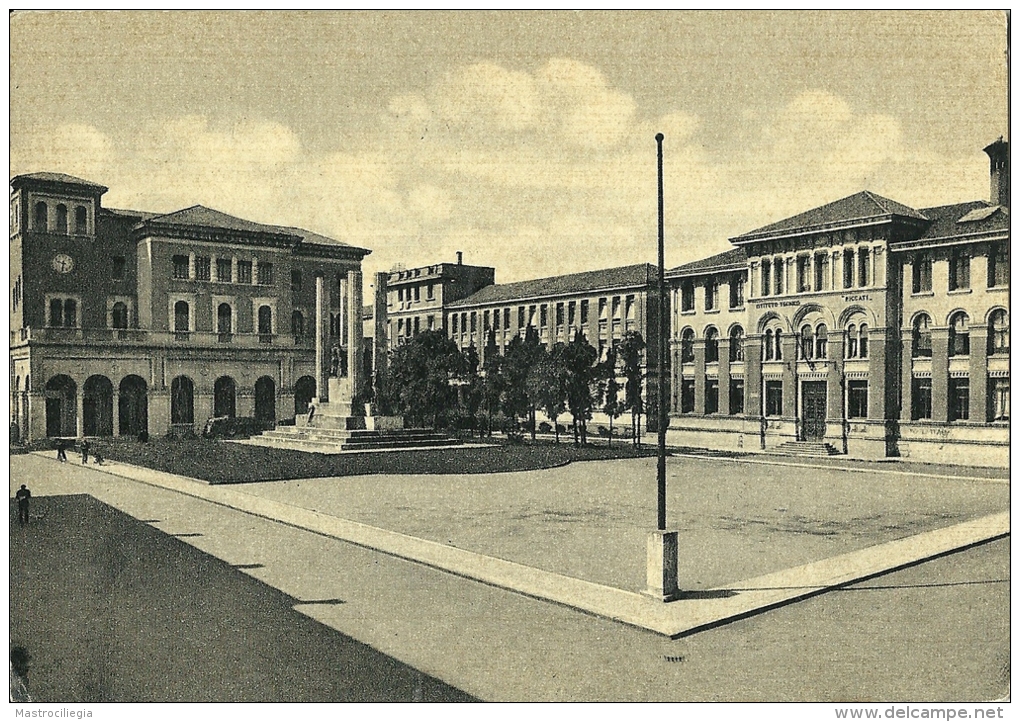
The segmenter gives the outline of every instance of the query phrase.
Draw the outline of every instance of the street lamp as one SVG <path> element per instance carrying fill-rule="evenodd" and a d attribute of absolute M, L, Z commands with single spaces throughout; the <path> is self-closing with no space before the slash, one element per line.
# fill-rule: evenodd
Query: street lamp
<path fill-rule="evenodd" d="M 678 595 L 678 531 L 666 529 L 666 489 L 665 438 L 667 421 L 664 368 L 666 353 L 666 303 L 664 245 L 663 133 L 658 133 L 655 137 L 657 145 L 658 195 L 658 273 L 656 326 L 658 349 L 657 372 L 657 430 L 658 434 L 657 473 L 657 528 L 647 536 L 647 586 L 646 593 L 664 602 L 676 599 Z"/>

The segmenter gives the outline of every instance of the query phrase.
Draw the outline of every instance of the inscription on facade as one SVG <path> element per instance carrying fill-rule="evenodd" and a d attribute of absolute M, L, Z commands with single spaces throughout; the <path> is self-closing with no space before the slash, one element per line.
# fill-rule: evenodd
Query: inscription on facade
<path fill-rule="evenodd" d="M 871 299 L 870 294 L 861 294 L 857 295 L 846 295 L 842 298 L 844 302 L 851 302 L 870 301 Z"/>
<path fill-rule="evenodd" d="M 764 310 L 782 307 L 797 306 L 801 305 L 801 300 L 785 300 L 783 301 L 755 302 L 755 308 L 758 310 Z"/>

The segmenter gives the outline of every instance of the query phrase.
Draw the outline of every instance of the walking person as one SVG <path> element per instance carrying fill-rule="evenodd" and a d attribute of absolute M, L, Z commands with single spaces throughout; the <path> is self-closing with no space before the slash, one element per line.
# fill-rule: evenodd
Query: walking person
<path fill-rule="evenodd" d="M 316 411 L 316 399 L 313 398 L 309 403 L 308 409 L 307 424 L 310 427 Z"/>
<path fill-rule="evenodd" d="M 29 521 L 29 506 L 31 495 L 30 491 L 23 483 L 20 488 L 16 493 L 15 497 L 18 504 L 18 517 L 19 525 L 26 525 Z"/>
<path fill-rule="evenodd" d="M 104 459 L 100 447 L 97 445 L 93 450 L 92 454 L 96 465 L 103 465 Z"/>
<path fill-rule="evenodd" d="M 82 464 L 85 465 L 88 463 L 89 454 L 91 446 L 87 439 L 83 439 L 80 446 L 82 458 Z"/>
<path fill-rule="evenodd" d="M 66 442 L 62 439 L 58 439 L 56 444 L 57 452 L 57 460 L 61 462 L 67 462 L 66 451 Z"/>

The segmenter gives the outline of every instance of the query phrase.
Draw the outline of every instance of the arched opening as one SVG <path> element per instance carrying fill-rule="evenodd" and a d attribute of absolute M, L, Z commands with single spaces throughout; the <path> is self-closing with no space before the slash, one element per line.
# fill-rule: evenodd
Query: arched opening
<path fill-rule="evenodd" d="M 66 205 L 62 204 L 58 204 L 56 207 L 55 228 L 56 232 L 66 234 L 68 230 L 68 210 Z"/>
<path fill-rule="evenodd" d="M 220 340 L 228 340 L 232 333 L 232 320 L 233 310 L 229 303 L 220 303 L 217 309 L 217 331 L 220 336 Z"/>
<path fill-rule="evenodd" d="M 83 435 L 88 436 L 113 436 L 113 387 L 111 382 L 107 377 L 100 375 L 93 375 L 86 380 L 83 386 Z"/>
<path fill-rule="evenodd" d="M 78 327 L 77 316 L 77 308 L 76 299 L 64 299 L 63 306 L 63 325 L 66 327 Z"/>
<path fill-rule="evenodd" d="M 294 401 L 295 415 L 307 414 L 308 407 L 316 392 L 316 384 L 315 379 L 311 376 L 302 376 L 296 381 L 294 389 Z"/>
<path fill-rule="evenodd" d="M 302 312 L 299 310 L 294 310 L 292 314 L 292 334 L 296 337 L 300 337 L 304 335 L 304 318 Z"/>
<path fill-rule="evenodd" d="M 825 359 L 827 356 L 827 328 L 825 324 L 820 324 L 816 327 L 815 334 L 815 357 L 819 359 Z"/>
<path fill-rule="evenodd" d="M 45 202 L 41 201 L 35 204 L 33 219 L 33 226 L 35 230 L 44 232 L 47 230 L 48 222 L 48 208 Z"/>
<path fill-rule="evenodd" d="M 1009 334 L 1009 320 L 1007 312 L 1002 309 L 997 309 L 989 316 L 988 343 L 988 355 L 1008 355 L 1010 349 Z"/>
<path fill-rule="evenodd" d="M 75 209 L 75 233 L 78 235 L 87 235 L 88 231 L 87 224 L 87 209 L 83 206 L 77 206 Z"/>
<path fill-rule="evenodd" d="M 774 334 L 771 329 L 767 329 L 763 335 L 763 341 L 764 361 L 770 361 L 774 360 L 774 354 L 775 345 L 774 342 Z"/>
<path fill-rule="evenodd" d="M 813 330 L 810 325 L 804 325 L 801 329 L 801 360 L 811 360 L 814 356 L 814 339 Z"/>
<path fill-rule="evenodd" d="M 176 425 L 194 425 L 194 386 L 192 380 L 186 376 L 178 376 L 171 381 L 171 424 Z"/>
<path fill-rule="evenodd" d="M 740 362 L 744 360 L 744 350 L 743 346 L 744 334 L 742 327 L 738 326 L 734 326 L 730 332 L 730 339 L 729 358 L 731 362 Z"/>
<path fill-rule="evenodd" d="M 214 388 L 214 417 L 235 417 L 236 413 L 236 386 L 233 378 L 226 376 L 222 376 L 215 381 Z"/>
<path fill-rule="evenodd" d="M 189 305 L 186 301 L 180 300 L 174 304 L 174 331 L 178 333 L 187 332 L 190 330 L 190 310 Z"/>
<path fill-rule="evenodd" d="M 694 362 L 694 329 L 688 328 L 682 332 L 681 341 L 681 363 Z"/>
<path fill-rule="evenodd" d="M 949 346 L 949 356 L 969 356 L 969 317 L 965 312 L 960 312 L 953 315 L 950 321 Z"/>
<path fill-rule="evenodd" d="M 271 340 L 272 328 L 272 310 L 267 304 L 259 307 L 257 314 L 257 321 L 258 333 L 260 337 L 260 341 L 264 341 Z"/>
<path fill-rule="evenodd" d="M 119 389 L 118 414 L 119 418 L 119 434 L 124 435 L 136 435 L 148 431 L 147 414 L 147 385 L 144 379 L 136 375 L 128 375 L 120 382 Z"/>
<path fill-rule="evenodd" d="M 930 317 L 926 314 L 921 313 L 914 320 L 912 331 L 912 358 L 930 358 L 932 355 L 932 344 L 930 324 Z"/>
<path fill-rule="evenodd" d="M 111 316 L 111 323 L 113 328 L 118 329 L 128 329 L 128 312 L 127 305 L 123 302 L 116 302 L 113 306 Z"/>
<path fill-rule="evenodd" d="M 77 386 L 73 379 L 66 375 L 61 374 L 53 377 L 45 385 L 46 401 L 46 436 L 51 437 L 73 437 L 77 435 L 77 410 L 76 406 Z"/>
<path fill-rule="evenodd" d="M 255 418 L 260 421 L 265 422 L 274 422 L 276 418 L 276 391 L 275 382 L 271 377 L 263 376 L 256 381 L 255 388 Z"/>
<path fill-rule="evenodd" d="M 713 327 L 709 327 L 705 333 L 705 359 L 706 363 L 717 363 L 719 360 L 718 345 L 718 331 Z"/>

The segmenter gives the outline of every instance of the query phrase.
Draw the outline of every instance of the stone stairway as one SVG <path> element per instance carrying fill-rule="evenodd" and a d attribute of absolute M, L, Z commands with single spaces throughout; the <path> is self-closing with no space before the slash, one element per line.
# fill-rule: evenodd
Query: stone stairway
<path fill-rule="evenodd" d="M 801 456 L 825 457 L 842 454 L 828 443 L 819 441 L 788 441 L 772 449 L 773 452 L 778 453 Z"/>
<path fill-rule="evenodd" d="M 284 426 L 251 438 L 242 442 L 255 445 L 320 453 L 339 453 L 357 451 L 373 451 L 461 445 L 461 441 L 438 432 L 425 429 L 400 429 L 382 430 Z"/>

